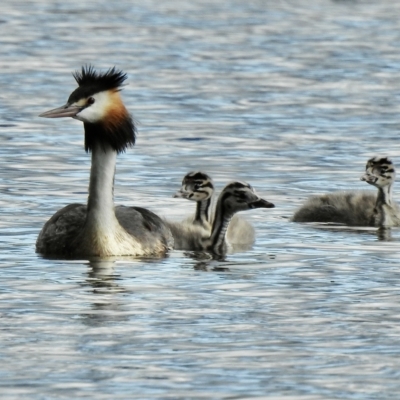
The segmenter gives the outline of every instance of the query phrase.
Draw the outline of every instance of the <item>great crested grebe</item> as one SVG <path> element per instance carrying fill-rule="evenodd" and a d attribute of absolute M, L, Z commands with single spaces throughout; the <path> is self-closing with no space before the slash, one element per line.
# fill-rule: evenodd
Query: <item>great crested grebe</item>
<path fill-rule="evenodd" d="M 366 226 L 383 227 L 400 226 L 400 212 L 398 206 L 392 199 L 392 188 L 395 178 L 395 169 L 391 160 L 387 157 L 374 157 L 369 159 L 366 165 L 366 172 L 360 179 L 378 188 L 378 195 L 362 191 L 353 191 L 332 193 L 319 196 L 314 196 L 308 199 L 305 204 L 296 211 L 292 219 L 295 222 L 324 222 L 339 223 L 351 226 Z"/>
<path fill-rule="evenodd" d="M 231 220 L 235 213 L 251 209 L 260 208 L 274 208 L 273 204 L 259 197 L 254 190 L 249 184 L 242 182 L 233 182 L 225 186 L 220 194 L 217 202 L 214 220 L 213 220 L 211 232 L 199 225 L 168 222 L 175 240 L 174 248 L 182 250 L 206 250 L 221 255 L 225 254 L 230 244 L 226 237 L 227 230 Z M 247 240 L 247 237 L 242 239 Z"/>
<path fill-rule="evenodd" d="M 81 256 L 160 256 L 173 246 L 173 238 L 169 229 L 157 215 L 147 209 L 136 207 L 114 206 L 113 193 L 116 159 L 117 155 L 135 144 L 136 132 L 133 120 L 122 101 L 120 94 L 121 87 L 127 75 L 114 67 L 103 73 L 96 72 L 92 66 L 88 66 L 73 74 L 78 86 L 71 94 L 66 104 L 58 108 L 40 114 L 41 117 L 52 118 L 70 117 L 84 122 L 85 140 L 85 150 L 92 153 L 89 192 L 87 205 L 71 204 L 56 212 L 43 227 L 36 242 L 36 252 L 46 255 L 72 257 Z"/>

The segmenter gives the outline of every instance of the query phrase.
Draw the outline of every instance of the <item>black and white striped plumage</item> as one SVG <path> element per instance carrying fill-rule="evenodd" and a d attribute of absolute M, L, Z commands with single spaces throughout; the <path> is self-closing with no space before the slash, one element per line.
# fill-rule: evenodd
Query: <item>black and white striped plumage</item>
<path fill-rule="evenodd" d="M 211 233 L 211 229 L 215 214 L 214 210 L 211 210 L 215 188 L 212 178 L 207 174 L 201 171 L 191 171 L 183 177 L 181 189 L 176 192 L 175 197 L 188 199 L 196 202 L 196 210 L 194 216 L 186 219 L 185 223 L 202 227 Z M 255 239 L 255 231 L 253 225 L 240 215 L 235 214 L 230 222 L 226 233 L 226 237 L 231 246 L 234 251 L 244 251 L 250 249 L 254 243 Z"/>
<path fill-rule="evenodd" d="M 220 194 L 216 206 L 215 215 L 213 220 L 211 232 L 198 225 L 192 225 L 168 222 L 175 240 L 175 248 L 182 250 L 206 250 L 221 255 L 226 253 L 229 244 L 226 239 L 226 233 L 232 218 L 237 212 L 258 208 L 271 208 L 275 206 L 272 203 L 260 198 L 249 184 L 242 182 L 233 182 L 225 186 Z M 247 240 L 247 238 L 242 239 Z"/>
<path fill-rule="evenodd" d="M 175 193 L 174 197 L 187 199 L 196 202 L 196 211 L 192 222 L 194 225 L 198 225 L 208 230 L 211 230 L 211 222 L 210 209 L 213 195 L 214 193 L 214 185 L 210 176 L 203 172 L 199 171 L 192 171 L 185 175 L 182 181 L 181 188 Z"/>

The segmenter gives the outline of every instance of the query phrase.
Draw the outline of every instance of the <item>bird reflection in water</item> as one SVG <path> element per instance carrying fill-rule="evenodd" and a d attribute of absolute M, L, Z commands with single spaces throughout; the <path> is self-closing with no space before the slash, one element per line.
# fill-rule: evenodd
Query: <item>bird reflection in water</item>
<path fill-rule="evenodd" d="M 206 271 L 223 272 L 230 272 L 230 269 L 219 265 L 210 265 L 215 263 L 215 261 L 220 262 L 226 262 L 225 255 L 221 255 L 213 253 L 206 252 L 200 251 L 190 251 L 184 253 L 184 255 L 196 261 L 193 267 L 196 270 Z"/>
<path fill-rule="evenodd" d="M 129 319 L 125 312 L 123 312 L 123 304 L 120 300 L 118 294 L 127 290 L 114 281 L 121 279 L 119 275 L 115 273 L 115 261 L 98 259 L 89 261 L 87 276 L 85 282 L 85 286 L 89 286 L 92 290 L 91 291 L 95 296 L 86 311 L 81 314 L 82 319 L 85 324 L 92 327 L 106 326 L 112 323 L 123 321 Z"/>
<path fill-rule="evenodd" d="M 89 261 L 89 266 L 88 277 L 87 282 L 93 287 L 93 291 L 99 293 L 122 292 L 127 291 L 115 282 L 115 281 L 120 279 L 120 275 L 115 273 L 115 261 L 106 260 L 108 261 L 99 259 L 94 261 Z"/>
<path fill-rule="evenodd" d="M 391 228 L 381 227 L 375 232 L 379 241 L 392 241 L 392 235 Z"/>
<path fill-rule="evenodd" d="M 325 230 L 333 232 L 344 232 L 352 234 L 372 235 L 376 236 L 378 241 L 391 241 L 396 240 L 392 236 L 392 231 L 390 227 L 381 227 L 377 228 L 363 227 L 351 227 L 339 224 L 324 223 L 312 224 L 306 224 L 313 228 Z"/>

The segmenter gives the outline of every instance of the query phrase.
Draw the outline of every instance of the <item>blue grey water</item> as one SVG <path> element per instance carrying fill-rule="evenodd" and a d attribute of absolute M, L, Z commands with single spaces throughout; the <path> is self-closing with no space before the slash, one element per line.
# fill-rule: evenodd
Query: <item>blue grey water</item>
<path fill-rule="evenodd" d="M 391 239 L 381 240 L 374 229 L 351 229 L 289 223 L 289 218 L 308 195 L 349 188 L 374 190 L 359 179 L 367 159 L 376 154 L 389 155 L 400 167 L 400 3 L 389 0 L 369 1 L 292 0 L 155 1 L 4 0 L 0 6 L 0 274 L 0 392 L 3 399 L 202 399 L 206 398 L 313 399 L 393 399 L 400 395 L 400 230 L 393 229 Z M 257 240 L 251 251 L 228 255 L 225 261 L 199 259 L 193 254 L 173 250 L 165 259 L 75 260 L 47 260 L 35 254 L 35 240 L 46 219 L 65 204 L 86 201 L 90 157 L 83 150 L 83 126 L 73 119 L 52 120 L 37 118 L 40 112 L 62 105 L 76 86 L 71 73 L 86 63 L 104 70 L 115 65 L 128 73 L 128 84 L 123 91 L 124 100 L 140 126 L 136 147 L 118 158 L 115 193 L 117 203 L 143 206 L 172 219 L 182 218 L 193 212 L 193 204 L 172 197 L 185 173 L 196 168 L 212 174 L 219 188 L 234 178 L 250 182 L 261 196 L 276 204 L 276 209 L 255 210 L 245 215 L 256 227 Z"/>

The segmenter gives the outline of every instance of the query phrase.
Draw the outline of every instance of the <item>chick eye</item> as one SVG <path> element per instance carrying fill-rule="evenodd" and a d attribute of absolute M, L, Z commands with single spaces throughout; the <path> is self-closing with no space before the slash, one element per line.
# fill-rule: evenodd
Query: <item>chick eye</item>
<path fill-rule="evenodd" d="M 91 104 L 95 103 L 95 99 L 93 97 L 89 97 L 87 100 L 87 105 L 93 105 Z"/>

